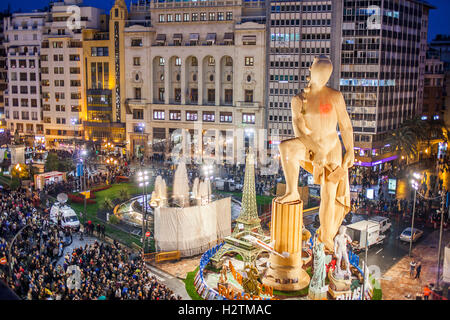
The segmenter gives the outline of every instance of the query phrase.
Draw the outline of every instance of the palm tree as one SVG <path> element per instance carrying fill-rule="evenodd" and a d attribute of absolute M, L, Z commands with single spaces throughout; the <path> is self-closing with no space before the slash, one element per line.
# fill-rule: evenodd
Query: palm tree
<path fill-rule="evenodd" d="M 386 141 L 391 147 L 395 151 L 399 151 L 403 155 L 407 156 L 407 165 L 409 156 L 416 156 L 418 153 L 418 147 L 417 149 L 418 140 L 417 133 L 408 126 L 401 126 L 395 130 L 387 137 Z"/>

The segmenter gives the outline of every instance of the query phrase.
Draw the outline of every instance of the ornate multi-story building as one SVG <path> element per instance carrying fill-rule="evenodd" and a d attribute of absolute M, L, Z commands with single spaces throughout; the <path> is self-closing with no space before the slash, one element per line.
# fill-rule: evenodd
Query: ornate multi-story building
<path fill-rule="evenodd" d="M 186 156 L 205 155 L 236 159 L 237 154 L 245 154 L 237 151 L 254 143 L 265 134 L 263 130 L 265 115 L 265 26 L 263 1 L 250 3 L 239 0 L 220 2 L 215 1 L 159 2 L 150 3 L 151 26 L 148 21 L 130 20 L 125 31 L 125 63 L 127 147 L 131 155 L 166 155 L 180 136 L 184 137 L 190 151 L 185 152 Z M 214 147 L 209 151 L 204 150 L 212 143 Z"/>
<path fill-rule="evenodd" d="M 54 2 L 45 22 L 41 48 L 41 73 L 43 122 L 47 143 L 60 142 L 69 142 L 75 139 L 82 139 L 83 126 L 82 128 L 83 111 L 86 107 L 86 99 L 85 76 L 83 60 L 82 29 L 99 29 L 101 10 L 97 8 L 82 6 L 80 1 L 74 0 L 66 0 L 62 2 Z M 75 14 L 80 15 L 77 22 L 71 16 Z"/>
<path fill-rule="evenodd" d="M 443 119 L 445 107 L 444 108 L 445 98 L 445 79 L 444 62 L 441 60 L 439 52 L 433 49 L 428 49 L 425 65 L 424 92 L 423 94 L 422 117 L 424 119 L 435 119 L 433 120 Z"/>
<path fill-rule="evenodd" d="M 6 129 L 6 121 L 4 117 L 4 92 L 7 88 L 7 57 L 6 50 L 4 42 L 5 42 L 4 31 L 3 33 L 4 18 L 10 15 L 9 13 L 5 12 L 0 14 L 0 128 Z"/>
<path fill-rule="evenodd" d="M 5 40 L 4 42 L 7 54 L 8 80 L 8 87 L 5 93 L 5 118 L 7 122 L 7 128 L 13 133 L 17 131 L 21 136 L 27 136 L 33 140 L 35 133 L 40 135 L 44 133 L 43 129 L 41 109 L 40 78 L 40 49 L 46 16 L 46 12 L 34 12 L 32 13 L 16 13 L 11 16 L 4 19 L 4 30 Z"/>
<path fill-rule="evenodd" d="M 96 29 L 83 29 L 83 66 L 85 75 L 86 101 L 86 107 L 83 111 L 84 131 L 84 139 L 100 143 L 104 141 L 112 141 L 116 143 L 124 143 L 126 138 L 125 131 L 125 74 L 126 70 L 125 61 L 124 29 L 128 18 L 128 10 L 124 0 L 117 0 L 111 9 L 109 16 L 101 15 L 101 22 L 102 28 Z"/>

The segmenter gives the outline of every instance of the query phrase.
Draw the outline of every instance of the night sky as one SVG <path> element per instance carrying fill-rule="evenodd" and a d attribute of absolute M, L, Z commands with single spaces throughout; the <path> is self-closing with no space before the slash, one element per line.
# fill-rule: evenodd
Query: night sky
<path fill-rule="evenodd" d="M 449 17 L 450 9 L 450 0 L 426 0 L 431 4 L 438 8 L 431 11 L 430 15 L 429 32 L 428 39 L 430 40 L 434 38 L 436 34 L 450 34 L 450 21 Z M 24 12 L 28 12 L 32 10 L 45 7 L 50 2 L 47 0 L 19 0 L 17 1 L 1 0 L 0 5 L 0 10 L 5 10 L 10 2 L 12 11 L 20 9 Z M 85 0 L 83 4 L 102 8 L 108 11 L 114 3 L 114 0 Z M 131 0 L 125 0 L 128 5 Z"/>

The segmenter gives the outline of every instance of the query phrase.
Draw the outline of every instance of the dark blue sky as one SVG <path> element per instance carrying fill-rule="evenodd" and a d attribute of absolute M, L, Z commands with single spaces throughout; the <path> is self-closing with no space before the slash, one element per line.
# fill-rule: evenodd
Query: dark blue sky
<path fill-rule="evenodd" d="M 434 38 L 436 34 L 450 34 L 450 19 L 449 15 L 450 11 L 450 0 L 426 0 L 431 4 L 437 7 L 437 10 L 432 10 L 430 14 L 429 35 L 429 40 Z M 8 0 L 0 0 L 0 10 L 4 10 L 8 5 L 9 2 L 13 11 L 20 9 L 24 12 L 30 11 L 34 9 L 42 8 L 48 4 L 50 0 L 18 0 L 14 1 Z M 114 2 L 114 0 L 85 0 L 84 5 L 90 5 L 108 10 L 109 10 Z M 128 5 L 131 0 L 125 0 Z"/>

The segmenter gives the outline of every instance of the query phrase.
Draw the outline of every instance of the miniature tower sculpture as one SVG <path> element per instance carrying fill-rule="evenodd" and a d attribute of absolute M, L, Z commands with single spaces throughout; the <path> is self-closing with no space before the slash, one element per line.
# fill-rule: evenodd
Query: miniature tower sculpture
<path fill-rule="evenodd" d="M 240 232 L 240 225 L 242 225 L 245 231 L 251 231 L 261 233 L 262 229 L 260 223 L 260 218 L 258 217 L 256 197 L 255 184 L 254 157 L 253 153 L 249 150 L 246 160 L 244 183 L 242 201 L 242 207 L 241 212 L 239 216 L 236 220 L 236 226 L 233 232 L 233 236 Z"/>
<path fill-rule="evenodd" d="M 187 172 L 186 165 L 184 161 L 180 161 L 174 176 L 173 191 L 173 199 L 175 203 L 176 203 L 181 207 L 189 206 L 189 188 Z"/>
<path fill-rule="evenodd" d="M 236 224 L 231 235 L 225 238 L 225 243 L 221 248 L 211 259 L 213 266 L 219 269 L 222 264 L 221 257 L 228 252 L 236 252 L 240 254 L 244 261 L 244 263 L 253 264 L 258 256 L 262 251 L 261 247 L 256 246 L 243 237 L 250 235 L 266 243 L 271 239 L 263 234 L 257 210 L 255 186 L 254 155 L 250 149 L 246 157 L 246 162 L 244 184 L 241 211 L 239 216 L 236 220 Z"/>

